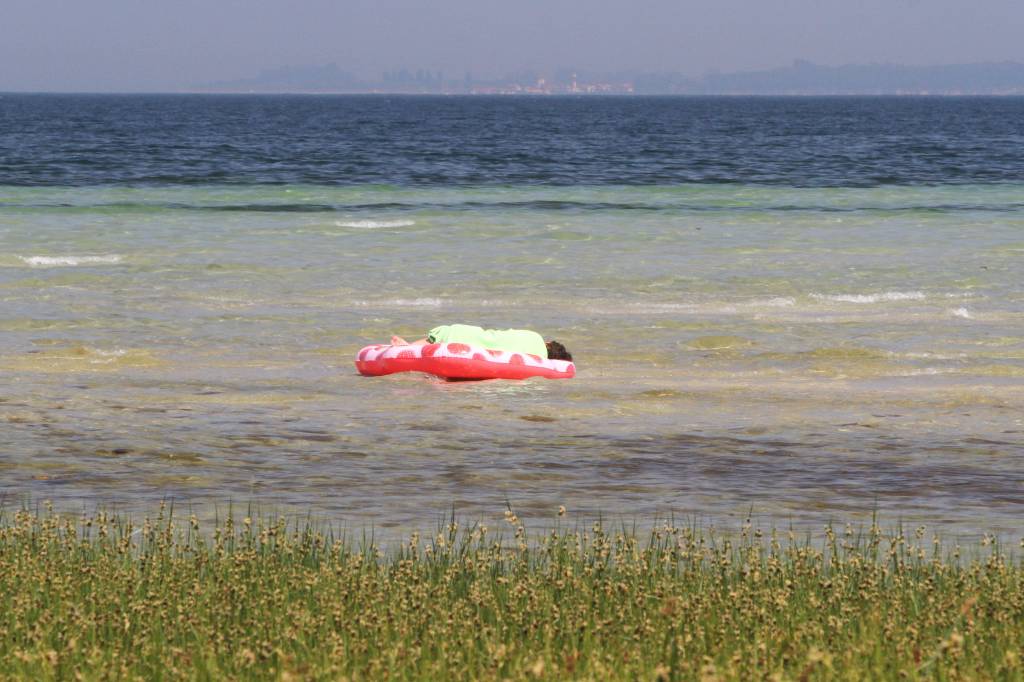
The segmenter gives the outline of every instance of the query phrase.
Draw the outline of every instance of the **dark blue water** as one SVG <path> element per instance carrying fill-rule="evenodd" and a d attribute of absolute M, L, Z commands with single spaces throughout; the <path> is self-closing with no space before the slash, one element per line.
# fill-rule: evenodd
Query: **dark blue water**
<path fill-rule="evenodd" d="M 868 186 L 1024 182 L 1024 98 L 535 98 L 348 96 L 191 96 L 5 95 L 0 96 L 0 185 L 41 186 L 243 184 L 283 184 L 435 186 L 556 185 L 659 185 L 683 183 L 733 183 L 811 187 L 864 187 Z"/>

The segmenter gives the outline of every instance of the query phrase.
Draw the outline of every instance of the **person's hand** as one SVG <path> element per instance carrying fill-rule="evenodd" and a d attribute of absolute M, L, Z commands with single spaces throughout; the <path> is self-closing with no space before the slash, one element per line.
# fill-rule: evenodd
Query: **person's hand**
<path fill-rule="evenodd" d="M 391 338 L 391 345 L 409 345 L 408 342 L 401 337 L 394 334 Z"/>

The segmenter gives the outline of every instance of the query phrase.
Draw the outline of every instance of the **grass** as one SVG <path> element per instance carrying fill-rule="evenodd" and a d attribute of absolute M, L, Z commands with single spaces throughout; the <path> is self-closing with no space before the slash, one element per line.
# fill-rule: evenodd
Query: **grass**
<path fill-rule="evenodd" d="M 645 535 L 595 526 L 564 527 L 532 537 L 510 510 L 504 540 L 480 524 L 463 528 L 453 521 L 431 538 L 413 537 L 386 555 L 369 544 L 338 539 L 312 525 L 289 525 L 282 519 L 228 519 L 213 529 L 201 529 L 195 517 L 179 520 L 163 513 L 136 526 L 127 518 L 103 514 L 73 519 L 44 510 L 0 515 L 0 679 L 279 679 L 382 680 L 386 679 L 801 680 L 836 679 L 1021 680 L 1024 639 L 1024 568 L 988 536 L 967 557 L 923 533 L 828 527 L 818 538 L 759 532 L 747 524 L 730 538 L 666 523 Z"/>

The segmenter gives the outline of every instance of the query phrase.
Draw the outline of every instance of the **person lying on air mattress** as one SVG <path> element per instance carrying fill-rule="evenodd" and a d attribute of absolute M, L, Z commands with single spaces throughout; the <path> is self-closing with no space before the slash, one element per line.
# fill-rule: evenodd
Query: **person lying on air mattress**
<path fill-rule="evenodd" d="M 545 342 L 542 336 L 534 331 L 513 329 L 500 330 L 484 329 L 478 326 L 459 324 L 437 326 L 430 330 L 426 337 L 410 343 L 398 335 L 391 337 L 391 345 L 421 345 L 439 343 L 460 343 L 489 349 L 509 351 L 531 354 L 544 358 L 572 361 L 572 357 L 563 344 L 553 340 Z"/>

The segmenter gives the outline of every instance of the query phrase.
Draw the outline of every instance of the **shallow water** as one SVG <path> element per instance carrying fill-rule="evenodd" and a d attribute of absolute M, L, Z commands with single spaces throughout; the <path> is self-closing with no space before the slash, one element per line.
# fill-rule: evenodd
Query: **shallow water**
<path fill-rule="evenodd" d="M 1024 504 L 1024 182 L 903 184 L 845 187 L 746 182 L 611 184 L 364 184 L 54 183 L 24 171 L 39 181 L 0 185 L 0 494 L 6 501 L 51 499 L 68 510 L 103 504 L 141 513 L 170 498 L 208 515 L 232 502 L 313 514 L 386 533 L 429 527 L 451 509 L 465 518 L 496 518 L 511 503 L 524 518 L 549 518 L 561 503 L 575 513 L 643 521 L 670 514 L 728 526 L 752 511 L 763 523 L 800 526 L 867 519 L 876 507 L 889 519 L 928 524 L 951 534 L 1017 531 Z M 372 380 L 356 376 L 351 359 L 361 346 L 398 333 L 410 338 L 446 321 L 535 328 L 566 343 L 577 359 L 575 380 L 448 384 L 412 374 Z"/>

